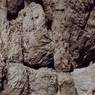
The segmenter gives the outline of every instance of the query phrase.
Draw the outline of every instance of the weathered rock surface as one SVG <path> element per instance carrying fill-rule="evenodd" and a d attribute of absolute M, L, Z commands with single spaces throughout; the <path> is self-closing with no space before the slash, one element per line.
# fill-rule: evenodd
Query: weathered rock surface
<path fill-rule="evenodd" d="M 95 59 L 95 26 L 94 22 L 95 18 L 95 0 L 0 0 L 0 95 L 94 95 L 95 89 L 94 77 L 95 67 L 94 63 Z M 90 66 L 90 64 L 94 64 Z"/>
<path fill-rule="evenodd" d="M 41 66 L 45 66 L 49 64 L 54 64 L 52 63 L 53 61 L 52 54 L 51 39 L 49 36 L 49 34 L 46 27 L 45 22 L 45 15 L 43 10 L 41 6 L 41 5 L 33 3 L 31 4 L 30 4 L 29 8 L 26 9 L 26 16 L 24 16 L 23 23 L 23 48 L 24 48 L 23 52 L 24 58 L 24 62 L 27 64 L 25 65 L 29 64 L 30 66 L 35 65 Z"/>
<path fill-rule="evenodd" d="M 74 82 L 72 77 L 70 73 L 66 73 L 60 72 L 62 73 L 58 73 L 58 82 L 59 92 L 60 94 L 58 95 L 77 95 L 77 90 L 76 90 Z"/>
<path fill-rule="evenodd" d="M 95 64 L 93 65 L 92 65 L 88 67 L 80 69 L 75 69 L 73 73 L 72 71 L 72 74 L 75 84 L 78 94 L 79 95 L 94 95 L 95 94 L 94 90 L 95 92 Z"/>
<path fill-rule="evenodd" d="M 8 69 L 7 67 L 7 70 L 8 74 L 7 72 L 7 76 L 8 80 L 7 78 L 8 83 L 6 85 L 5 90 L 1 93 L 4 93 L 1 95 L 54 95 L 56 94 L 58 89 L 57 86 L 57 79 L 56 72 L 54 70 L 46 68 L 39 69 L 37 70 L 31 69 L 25 66 L 22 65 L 24 64 L 18 63 L 11 63 L 7 64 Z"/>

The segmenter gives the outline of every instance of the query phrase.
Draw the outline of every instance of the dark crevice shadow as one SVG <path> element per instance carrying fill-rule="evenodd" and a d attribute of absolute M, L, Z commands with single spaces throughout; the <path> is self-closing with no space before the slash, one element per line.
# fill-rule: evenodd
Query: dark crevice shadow
<path fill-rule="evenodd" d="M 77 68 L 82 68 L 87 67 L 91 64 L 90 63 L 94 64 L 95 60 L 95 48 L 91 50 L 88 51 L 90 52 L 85 53 L 84 51 L 86 50 L 81 50 L 81 52 L 84 52 L 80 54 L 79 58 L 75 60 L 77 62 L 78 66 Z"/>
<path fill-rule="evenodd" d="M 54 60 L 52 55 L 49 55 L 48 58 L 47 62 L 48 60 L 48 64 L 40 64 L 42 63 L 38 64 L 32 64 L 32 61 L 30 65 L 29 63 L 24 61 L 25 62 L 21 62 L 26 66 L 34 69 L 39 69 L 45 67 L 54 69 Z"/>
<path fill-rule="evenodd" d="M 10 21 L 17 18 L 18 16 L 19 10 L 20 12 L 23 8 L 24 10 L 25 5 L 24 2 L 22 3 L 21 4 L 16 6 L 15 10 L 17 11 L 13 13 L 8 10 L 7 13 L 7 19 Z"/>
<path fill-rule="evenodd" d="M 51 29 L 53 20 L 49 20 L 49 18 L 46 22 L 47 28 L 49 30 L 53 30 Z"/>
<path fill-rule="evenodd" d="M 24 65 L 31 68 L 35 69 L 39 69 L 45 67 L 49 68 L 53 68 L 54 70 L 54 65 L 53 64 L 55 63 L 50 63 L 46 65 L 34 64 L 30 64 L 27 62 L 23 62 Z"/>

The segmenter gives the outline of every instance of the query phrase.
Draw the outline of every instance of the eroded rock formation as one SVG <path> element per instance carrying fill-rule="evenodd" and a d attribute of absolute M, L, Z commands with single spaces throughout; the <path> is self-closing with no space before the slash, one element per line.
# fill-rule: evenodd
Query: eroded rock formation
<path fill-rule="evenodd" d="M 0 0 L 0 95 L 94 95 L 95 89 L 95 85 L 94 81 L 95 77 L 95 68 L 94 64 L 95 56 L 95 28 L 94 24 L 95 14 L 95 0 Z"/>

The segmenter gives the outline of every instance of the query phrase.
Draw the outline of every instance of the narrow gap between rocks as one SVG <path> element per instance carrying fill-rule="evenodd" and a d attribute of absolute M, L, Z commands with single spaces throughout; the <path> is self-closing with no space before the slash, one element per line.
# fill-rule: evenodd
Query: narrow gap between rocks
<path fill-rule="evenodd" d="M 52 68 L 54 69 L 54 58 L 53 53 L 52 53 L 47 56 L 47 60 L 45 61 L 48 61 L 48 64 L 43 64 L 43 66 L 40 62 L 40 64 L 32 64 L 32 61 L 30 65 L 27 61 L 26 63 L 24 58 L 26 57 L 24 56 L 25 50 L 23 44 L 24 43 L 23 40 L 23 36 L 21 37 L 21 41 L 22 55 L 23 56 L 22 63 L 26 66 L 34 69 L 38 69 L 43 67 Z M 45 56 L 47 55 L 42 55 L 44 56 L 42 58 Z M 43 61 L 44 61 L 44 60 L 43 59 Z"/>
<path fill-rule="evenodd" d="M 48 19 L 46 22 L 47 28 L 49 30 L 51 30 L 52 24 L 53 21 Z"/>
<path fill-rule="evenodd" d="M 8 82 L 7 77 L 7 72 L 8 72 L 6 68 L 6 67 L 5 65 L 2 69 L 2 74 L 1 81 L 0 92 L 4 90 L 5 84 L 7 84 L 7 80 Z"/>

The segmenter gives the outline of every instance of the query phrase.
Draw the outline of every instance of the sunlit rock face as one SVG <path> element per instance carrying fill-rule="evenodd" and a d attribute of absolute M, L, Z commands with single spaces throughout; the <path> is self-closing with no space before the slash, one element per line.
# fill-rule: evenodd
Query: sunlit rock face
<path fill-rule="evenodd" d="M 95 0 L 0 0 L 0 95 L 94 95 L 95 89 L 95 84 L 94 80 L 95 74 L 95 68 L 94 64 L 95 58 L 95 32 L 94 34 L 95 28 L 94 24 L 95 12 Z"/>

